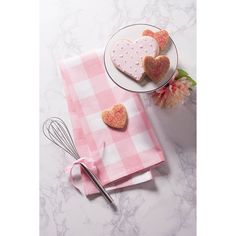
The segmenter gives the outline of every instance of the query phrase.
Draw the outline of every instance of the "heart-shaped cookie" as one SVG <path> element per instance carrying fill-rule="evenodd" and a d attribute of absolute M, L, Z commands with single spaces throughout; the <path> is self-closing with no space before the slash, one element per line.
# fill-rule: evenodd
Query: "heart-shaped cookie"
<path fill-rule="evenodd" d="M 154 38 L 158 43 L 161 50 L 165 50 L 164 49 L 166 46 L 169 40 L 169 35 L 167 31 L 166 30 L 162 30 L 155 32 L 154 32 L 150 30 L 146 29 L 143 33 L 144 36 L 150 36 Z"/>
<path fill-rule="evenodd" d="M 170 62 L 168 57 L 163 55 L 159 55 L 161 56 L 157 56 L 156 58 L 149 56 L 144 57 L 143 64 L 143 65 L 145 72 L 149 78 L 155 82 L 159 82 L 168 70 L 170 66 Z"/>
<path fill-rule="evenodd" d="M 117 41 L 111 50 L 111 59 L 116 68 L 120 69 L 119 70 L 127 75 L 137 81 L 140 81 L 144 76 L 144 70 L 142 66 L 142 61 L 145 55 L 154 56 L 155 56 L 159 54 L 159 48 L 158 44 L 155 39 L 149 36 L 143 36 L 133 42 L 127 40 L 123 40 Z"/>
<path fill-rule="evenodd" d="M 114 128 L 121 129 L 125 127 L 127 122 L 127 112 L 125 106 L 121 104 L 115 104 L 110 110 L 106 110 L 102 112 L 102 116 L 103 122 L 109 126 Z"/>

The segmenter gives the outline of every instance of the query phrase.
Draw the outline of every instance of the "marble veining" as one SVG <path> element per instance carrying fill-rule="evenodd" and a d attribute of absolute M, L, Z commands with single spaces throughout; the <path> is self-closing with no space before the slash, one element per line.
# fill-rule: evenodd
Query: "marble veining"
<path fill-rule="evenodd" d="M 196 97 L 195 90 L 184 104 L 174 109 L 164 110 L 154 106 L 147 95 L 142 95 L 142 99 L 159 140 L 165 152 L 166 162 L 161 165 L 153 171 L 153 181 L 113 192 L 112 196 L 117 204 L 117 210 L 111 209 L 100 195 L 88 199 L 83 196 L 71 186 L 63 169 L 73 160 L 69 156 L 49 142 L 41 135 L 40 140 L 40 236 L 75 236 L 79 235 L 88 236 L 124 236 L 192 236 L 196 235 Z M 186 69 L 196 80 L 196 41 L 195 37 L 196 21 L 196 4 L 194 0 L 143 0 L 137 1 L 113 0 L 101 1 L 89 0 L 41 0 L 40 5 L 41 10 L 40 17 L 40 115 L 41 124 L 48 116 L 59 116 L 69 123 L 69 119 L 63 89 L 62 82 L 57 73 L 57 63 L 63 58 L 74 56 L 92 49 L 104 47 L 108 38 L 118 29 L 126 25 L 136 23 L 148 23 L 167 29 L 176 43 L 179 53 L 179 67 Z"/>

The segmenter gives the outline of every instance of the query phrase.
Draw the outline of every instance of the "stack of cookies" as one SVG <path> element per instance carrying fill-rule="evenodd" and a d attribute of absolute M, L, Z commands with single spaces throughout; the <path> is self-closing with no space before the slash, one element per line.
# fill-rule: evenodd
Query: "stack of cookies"
<path fill-rule="evenodd" d="M 165 50 L 167 45 L 169 41 L 169 33 L 165 30 L 161 30 L 156 32 L 146 29 L 142 34 L 142 36 L 134 41 L 133 42 L 127 39 L 123 39 L 116 42 L 113 46 L 111 50 L 111 59 L 115 67 L 123 73 L 137 82 L 141 82 L 146 75 L 150 80 L 156 82 L 160 82 L 169 69 L 170 65 L 169 58 L 165 55 L 161 55 L 161 52 Z"/>

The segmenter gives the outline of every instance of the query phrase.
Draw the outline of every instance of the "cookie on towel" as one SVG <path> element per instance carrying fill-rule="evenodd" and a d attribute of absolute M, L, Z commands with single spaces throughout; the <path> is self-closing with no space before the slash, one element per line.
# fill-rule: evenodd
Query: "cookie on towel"
<path fill-rule="evenodd" d="M 155 39 L 149 36 L 142 36 L 133 42 L 124 39 L 122 40 L 117 41 L 114 45 L 111 50 L 111 59 L 116 68 L 118 69 L 125 74 L 137 81 L 141 81 L 145 74 L 144 75 L 144 70 L 142 65 L 142 61 L 144 57 L 148 55 L 154 57 L 158 55 L 159 53 L 159 46 Z"/>
<path fill-rule="evenodd" d="M 143 65 L 145 72 L 149 78 L 155 82 L 159 82 L 169 69 L 170 65 L 170 62 L 168 57 L 164 55 L 159 55 L 161 56 L 157 56 L 156 58 L 149 56 L 144 57 L 143 64 Z"/>
<path fill-rule="evenodd" d="M 169 34 L 166 30 L 162 30 L 155 32 L 154 32 L 150 30 L 146 29 L 145 31 L 144 29 L 143 35 L 146 36 L 150 36 L 154 38 L 158 43 L 161 50 L 164 50 L 166 46 L 169 41 Z"/>
<path fill-rule="evenodd" d="M 125 127 L 127 123 L 127 112 L 125 106 L 121 104 L 115 104 L 111 109 L 103 111 L 102 114 L 102 119 L 104 123 L 113 128 L 121 129 Z"/>

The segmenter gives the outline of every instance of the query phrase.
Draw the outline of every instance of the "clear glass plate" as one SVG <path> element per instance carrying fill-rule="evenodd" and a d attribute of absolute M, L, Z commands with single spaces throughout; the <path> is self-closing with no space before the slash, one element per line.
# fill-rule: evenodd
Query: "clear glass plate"
<path fill-rule="evenodd" d="M 123 39 L 127 39 L 133 41 L 142 36 L 142 32 L 146 29 L 149 29 L 153 31 L 159 31 L 159 28 L 148 24 L 132 24 L 134 25 L 129 25 L 119 30 L 114 34 L 112 36 L 107 43 L 104 53 L 104 62 L 105 68 L 107 73 L 114 83 L 115 83 L 120 87 L 128 91 L 139 93 L 147 93 L 152 92 L 165 86 L 169 81 L 177 68 L 178 62 L 178 54 L 176 46 L 173 40 L 170 37 L 169 43 L 164 51 L 160 51 L 160 55 L 165 55 L 169 57 L 170 63 L 170 67 L 168 71 L 161 81 L 157 83 L 155 83 L 149 79 L 145 79 L 143 83 L 139 83 L 129 77 L 117 69 L 112 62 L 110 56 L 111 49 L 116 41 Z"/>

